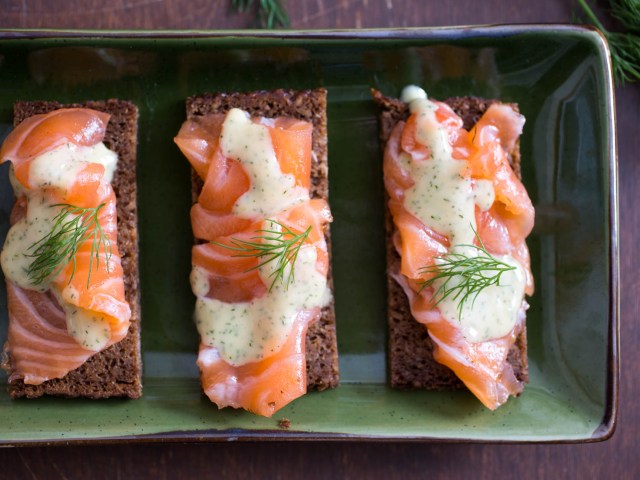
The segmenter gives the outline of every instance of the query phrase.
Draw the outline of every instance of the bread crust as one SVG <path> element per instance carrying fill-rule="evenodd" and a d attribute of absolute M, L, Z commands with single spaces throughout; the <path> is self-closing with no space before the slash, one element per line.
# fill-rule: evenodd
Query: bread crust
<path fill-rule="evenodd" d="M 400 257 L 391 241 L 396 230 L 388 206 L 388 197 L 385 192 L 385 221 L 387 268 L 388 360 L 389 377 L 392 388 L 403 389 L 422 389 L 445 390 L 464 388 L 464 385 L 449 368 L 435 361 L 433 357 L 433 344 L 425 327 L 413 318 L 408 299 L 402 288 L 392 277 L 392 273 L 399 273 Z M 381 143 L 384 147 L 395 125 L 400 121 L 406 120 L 409 115 L 408 105 L 398 99 L 387 97 L 377 90 L 372 90 L 372 94 L 379 109 L 379 132 Z M 466 96 L 449 98 L 445 101 L 463 121 L 465 129 L 470 130 L 489 107 L 498 101 Z M 528 368 L 526 326 L 521 331 L 508 355 L 507 361 L 513 366 L 516 378 L 523 382 L 528 382 Z M 519 141 L 508 154 L 510 165 L 520 178 L 520 164 Z M 510 104 L 516 111 L 518 105 Z"/>
<path fill-rule="evenodd" d="M 251 115 L 269 118 L 288 117 L 310 122 L 313 126 L 312 147 L 311 183 L 310 194 L 312 198 L 328 199 L 327 119 L 326 114 L 326 89 L 293 91 L 295 90 L 279 90 L 271 91 L 259 91 L 244 93 L 207 93 L 190 97 L 186 101 L 187 118 L 192 119 L 199 116 L 217 113 L 225 113 L 233 108 L 240 108 Z M 306 359 L 307 385 L 309 389 L 322 390 L 336 387 L 339 382 L 338 355 L 336 333 L 334 300 L 330 304 L 323 308 L 320 319 L 309 326 L 306 339 Z M 202 182 L 192 169 L 192 186 L 193 202 L 196 202 L 202 187 Z M 331 255 L 330 230 L 328 224 L 324 232 L 330 259 Z M 333 291 L 331 262 L 329 262 L 328 283 Z"/>
<path fill-rule="evenodd" d="M 132 102 L 112 99 L 104 101 L 89 101 L 84 103 L 68 104 L 46 101 L 15 102 L 14 107 L 14 126 L 33 115 L 46 113 L 62 108 L 89 108 L 111 114 L 106 131 L 104 142 L 107 147 L 118 154 L 118 163 L 112 184 L 117 200 L 118 248 L 121 256 L 125 287 L 125 298 L 131 308 L 131 324 L 127 335 L 123 340 L 92 356 L 85 363 L 62 378 L 49 380 L 39 385 L 26 385 L 21 379 L 10 382 L 8 386 L 10 398 L 34 398 L 46 395 L 69 397 L 85 397 L 95 399 L 114 397 L 140 398 L 142 391 L 142 365 L 140 343 L 140 291 L 138 257 L 138 248 L 136 164 L 138 109 Z M 9 353 L 9 366 L 12 359 Z"/>

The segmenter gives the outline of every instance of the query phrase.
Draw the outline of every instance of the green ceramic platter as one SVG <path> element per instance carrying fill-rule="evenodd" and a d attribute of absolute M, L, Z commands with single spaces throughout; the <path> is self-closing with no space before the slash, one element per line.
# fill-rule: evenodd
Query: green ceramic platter
<path fill-rule="evenodd" d="M 607 46 L 595 31 L 565 26 L 488 27 L 344 32 L 106 32 L 16 31 L 0 33 L 0 133 L 9 131 L 14 100 L 56 100 L 67 102 L 117 97 L 134 101 L 140 108 L 139 141 L 139 195 L 143 324 L 144 395 L 142 399 L 95 401 L 51 398 L 11 401 L 5 392 L 6 376 L 0 377 L 0 442 L 10 445 L 26 443 L 267 439 L 411 439 L 461 441 L 586 441 L 607 438 L 614 429 L 617 403 L 618 285 L 615 136 L 611 77 Z M 189 167 L 172 141 L 184 118 L 184 98 L 207 91 L 318 87 L 328 88 L 329 149 L 336 308 L 340 354 L 341 386 L 335 390 L 308 394 L 268 419 L 237 411 L 217 409 L 201 394 L 195 365 L 197 338 L 191 315 L 194 301 L 188 285 L 191 237 L 189 218 Z M 528 314 L 530 383 L 523 394 L 494 412 L 487 411 L 468 392 L 395 392 L 386 386 L 385 274 L 381 156 L 370 86 L 394 96 L 408 83 L 423 85 L 435 99 L 456 95 L 474 95 L 518 103 L 528 122 L 521 142 L 524 181 L 536 206 L 536 228 L 529 241 L 537 289 Z M 0 170 L 0 239 L 6 234 L 11 198 L 5 165 Z M 0 291 L 0 342 L 7 329 L 5 290 Z M 288 431 L 277 427 L 282 417 L 292 421 Z"/>

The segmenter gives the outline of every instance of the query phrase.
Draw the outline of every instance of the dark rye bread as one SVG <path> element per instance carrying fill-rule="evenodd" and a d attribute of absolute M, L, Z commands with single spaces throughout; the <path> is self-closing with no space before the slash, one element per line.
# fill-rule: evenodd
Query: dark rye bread
<path fill-rule="evenodd" d="M 91 357 L 85 364 L 61 378 L 47 381 L 40 385 L 25 385 L 22 379 L 9 383 L 9 393 L 12 398 L 26 397 L 31 398 L 47 395 L 70 397 L 86 397 L 94 399 L 113 397 L 139 398 L 142 393 L 141 375 L 142 367 L 140 348 L 140 293 L 139 289 L 136 166 L 138 111 L 136 106 L 130 102 L 118 100 L 107 100 L 65 105 L 55 102 L 36 101 L 16 102 L 14 106 L 14 126 L 31 116 L 62 108 L 85 107 L 109 113 L 111 117 L 107 126 L 104 142 L 107 147 L 118 154 L 118 166 L 112 183 L 117 200 L 118 248 L 122 258 L 125 286 L 125 297 L 131 308 L 131 323 L 128 334 L 123 340 Z"/>
<path fill-rule="evenodd" d="M 287 90 L 261 91 L 245 93 L 210 93 L 189 97 L 186 102 L 187 118 L 191 119 L 195 117 L 215 113 L 225 113 L 233 108 L 239 108 L 254 116 L 260 116 L 269 118 L 288 117 L 313 123 L 311 181 L 310 197 L 328 200 L 327 120 L 326 115 L 326 90 L 320 89 L 299 91 Z M 309 327 L 306 339 L 307 387 L 313 389 L 320 390 L 336 387 L 339 381 L 338 358 L 335 321 L 335 310 L 333 301 L 322 310 L 321 318 Z M 192 172 L 193 198 L 195 203 L 202 187 L 202 182 L 197 175 Z M 327 225 L 324 233 L 330 257 L 331 253 L 330 231 Z M 329 286 L 333 288 L 331 265 L 329 271 Z"/>
<path fill-rule="evenodd" d="M 387 278 L 388 300 L 388 351 L 390 382 L 393 388 L 406 389 L 451 389 L 464 388 L 463 384 L 450 369 L 436 362 L 433 358 L 433 345 L 425 327 L 413 319 L 407 297 L 400 285 L 388 273 Z M 385 145 L 395 125 L 409 116 L 408 105 L 400 100 L 383 96 L 378 90 L 372 90 L 373 97 L 380 109 L 380 137 L 382 145 Z M 476 97 L 453 97 L 444 101 L 463 119 L 465 129 L 469 130 L 496 100 L 486 100 Z M 525 326 L 508 354 L 508 362 L 513 366 L 516 377 L 521 381 L 528 382 L 527 340 Z M 395 229 L 389 210 L 385 209 L 385 223 L 387 239 L 387 272 L 399 272 L 400 258 L 393 245 L 392 239 Z M 517 144 L 512 152 L 508 152 L 510 164 L 518 176 L 520 176 L 520 160 L 519 145 Z M 515 104 L 510 105 L 517 109 Z"/>

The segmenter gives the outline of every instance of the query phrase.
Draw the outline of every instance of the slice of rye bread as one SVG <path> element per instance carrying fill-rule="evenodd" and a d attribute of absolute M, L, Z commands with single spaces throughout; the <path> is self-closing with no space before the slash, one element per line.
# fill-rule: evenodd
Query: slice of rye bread
<path fill-rule="evenodd" d="M 399 271 L 400 258 L 392 242 L 395 229 L 389 210 L 386 208 L 385 218 L 387 254 L 388 324 L 388 351 L 390 382 L 393 388 L 406 389 L 436 389 L 440 390 L 463 388 L 463 384 L 449 368 L 433 360 L 433 345 L 426 328 L 412 317 L 408 299 L 402 288 L 389 273 Z M 409 115 L 408 105 L 400 100 L 383 96 L 378 90 L 372 90 L 374 100 L 380 109 L 379 122 L 381 144 L 385 145 L 395 125 L 400 121 L 406 120 Z M 463 119 L 464 128 L 470 130 L 492 103 L 499 103 L 495 100 L 487 100 L 476 97 L 453 97 L 444 101 Z M 506 360 L 513 366 L 516 377 L 519 381 L 528 382 L 526 326 L 519 335 Z M 520 177 L 520 161 L 519 144 L 517 143 L 512 152 L 508 152 L 509 161 L 516 174 Z M 517 105 L 510 104 L 513 108 L 517 109 Z"/>
<path fill-rule="evenodd" d="M 326 90 L 321 89 L 299 91 L 287 90 L 261 91 L 242 93 L 210 93 L 189 97 L 186 102 L 187 119 L 209 114 L 224 113 L 233 108 L 239 108 L 254 116 L 259 116 L 268 118 L 285 117 L 293 118 L 309 122 L 313 124 L 311 179 L 310 194 L 312 198 L 320 198 L 328 200 L 327 118 L 326 113 Z M 330 304 L 323 308 L 320 319 L 309 326 L 306 339 L 307 386 L 311 389 L 321 390 L 336 387 L 339 381 L 339 376 L 334 304 L 333 299 Z M 194 204 L 204 184 L 192 169 L 192 191 Z M 331 255 L 330 231 L 328 225 L 324 232 L 330 259 Z M 329 262 L 329 287 L 333 289 L 331 262 Z"/>
<path fill-rule="evenodd" d="M 111 115 L 106 131 L 104 144 L 118 155 L 118 163 L 112 184 L 117 200 L 118 248 L 121 255 L 125 286 L 125 297 L 131 308 L 131 324 L 127 336 L 121 341 L 94 355 L 78 368 L 70 372 L 63 378 L 50 380 L 38 385 L 26 385 L 21 379 L 9 383 L 9 393 L 12 398 L 26 397 L 31 398 L 47 395 L 70 397 L 86 397 L 94 399 L 113 397 L 139 398 L 142 393 L 141 375 L 142 367 L 140 348 L 140 292 L 139 288 L 136 165 L 138 108 L 130 102 L 112 99 L 105 101 L 90 101 L 85 103 L 64 105 L 57 102 L 39 101 L 16 102 L 14 106 L 14 126 L 33 115 L 46 113 L 56 109 L 83 107 L 105 112 Z"/>

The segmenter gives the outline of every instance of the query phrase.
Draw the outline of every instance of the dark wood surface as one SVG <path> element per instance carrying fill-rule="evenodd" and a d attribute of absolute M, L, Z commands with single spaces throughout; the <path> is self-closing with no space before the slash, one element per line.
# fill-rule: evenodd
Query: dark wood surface
<path fill-rule="evenodd" d="M 619 157 L 621 292 L 621 353 L 620 404 L 617 430 L 612 439 L 604 443 L 576 445 L 481 445 L 374 443 L 309 443 L 158 445 L 26 448 L 0 450 L 0 478 L 154 478 L 288 478 L 303 475 L 308 478 L 480 478 L 495 479 L 504 476 L 526 478 L 638 478 L 640 474 L 640 380 L 640 330 L 637 325 L 640 293 L 640 261 L 634 246 L 640 237 L 640 211 L 634 207 L 640 196 L 636 189 L 640 175 L 640 85 L 616 88 Z M 533 23 L 570 22 L 577 7 L 574 0 L 404 0 L 284 0 L 291 15 L 293 28 L 357 28 L 460 25 L 490 23 Z M 1 0 L 0 5 L 0 28 L 86 28 L 151 29 L 177 28 L 217 29 L 250 27 L 252 19 L 249 15 L 232 14 L 229 9 L 230 0 Z"/>

